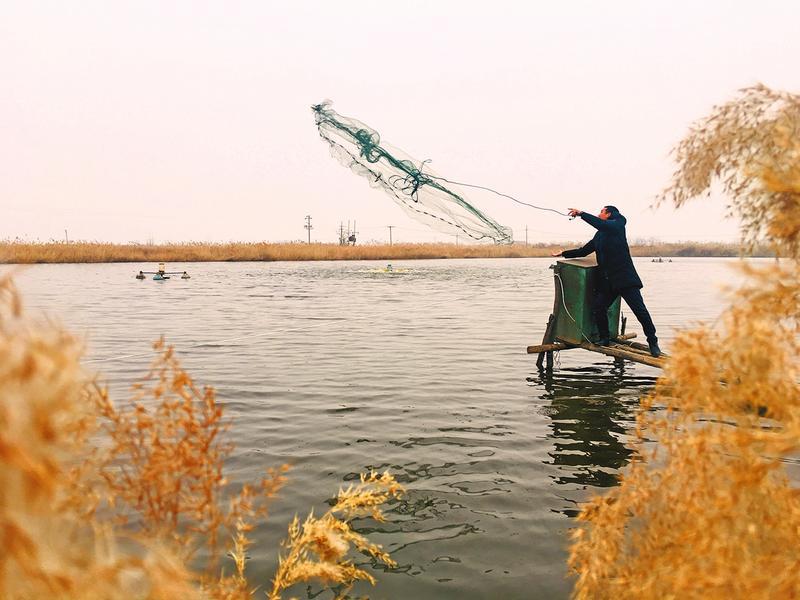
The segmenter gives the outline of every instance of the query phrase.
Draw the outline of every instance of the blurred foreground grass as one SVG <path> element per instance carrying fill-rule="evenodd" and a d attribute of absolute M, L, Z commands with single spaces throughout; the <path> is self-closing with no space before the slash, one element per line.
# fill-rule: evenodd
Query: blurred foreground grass
<path fill-rule="evenodd" d="M 171 348 L 157 342 L 152 370 L 135 388 L 133 397 L 117 404 L 80 364 L 82 349 L 77 339 L 51 323 L 37 325 L 26 319 L 11 280 L 0 279 L 0 556 L 0 599 L 54 598 L 107 599 L 152 598 L 248 599 L 258 585 L 274 600 L 300 581 L 318 580 L 333 588 L 337 595 L 345 594 L 356 580 L 374 581 L 372 575 L 355 565 L 348 555 L 355 551 L 391 566 L 391 557 L 351 527 L 353 518 L 383 519 L 381 506 L 403 491 L 390 474 L 365 474 L 359 483 L 340 491 L 326 513 L 291 523 L 273 582 L 249 581 L 246 572 L 247 534 L 267 513 L 268 501 L 285 482 L 286 465 L 266 472 L 261 480 L 234 490 L 225 476 L 225 461 L 233 449 L 225 436 L 228 425 L 213 388 L 199 388 L 180 366 Z"/>
<path fill-rule="evenodd" d="M 680 167 L 662 199 L 678 206 L 704 193 L 717 178 L 743 222 L 746 243 L 765 240 L 780 259 L 767 265 L 741 264 L 745 282 L 739 289 L 729 290 L 730 306 L 716 323 L 682 331 L 673 343 L 670 360 L 652 395 L 644 399 L 637 419 L 635 457 L 622 475 L 620 485 L 585 505 L 578 519 L 584 524 L 573 531 L 570 564 L 576 574 L 576 598 L 800 598 L 800 494 L 785 470 L 800 455 L 800 135 L 800 96 L 758 86 L 746 90 L 696 125 L 674 151 Z"/>

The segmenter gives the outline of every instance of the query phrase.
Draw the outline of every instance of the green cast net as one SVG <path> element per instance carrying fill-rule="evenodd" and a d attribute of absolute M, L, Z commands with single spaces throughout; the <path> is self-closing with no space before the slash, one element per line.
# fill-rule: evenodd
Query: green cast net
<path fill-rule="evenodd" d="M 498 223 L 471 204 L 461 195 L 443 184 L 448 183 L 459 185 L 434 174 L 425 161 L 416 160 L 399 150 L 381 142 L 379 133 L 358 120 L 343 116 L 331 109 L 329 100 L 312 107 L 320 136 L 329 144 L 332 155 L 355 173 L 367 178 L 372 187 L 383 190 L 412 218 L 444 233 L 451 234 L 464 234 L 476 240 L 491 240 L 499 244 L 509 244 L 513 242 L 512 230 Z"/>

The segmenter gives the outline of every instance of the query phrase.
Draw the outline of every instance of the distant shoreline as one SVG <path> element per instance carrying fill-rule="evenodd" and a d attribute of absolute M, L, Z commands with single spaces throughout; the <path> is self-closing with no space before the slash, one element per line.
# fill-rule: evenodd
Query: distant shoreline
<path fill-rule="evenodd" d="M 153 263 L 162 262 L 314 261 L 351 260 L 401 260 L 467 258 L 521 258 L 550 257 L 551 252 L 563 248 L 580 247 L 581 241 L 563 244 L 462 245 L 437 243 L 341 246 L 337 244 L 308 243 L 188 243 L 155 245 L 117 244 L 94 242 L 52 242 L 44 243 L 0 242 L 0 264 L 110 263 L 121 262 Z M 740 244 L 679 242 L 631 245 L 632 256 L 645 257 L 737 257 L 741 255 Z M 774 255 L 766 248 L 759 247 L 746 254 L 753 257 L 770 257 Z"/>

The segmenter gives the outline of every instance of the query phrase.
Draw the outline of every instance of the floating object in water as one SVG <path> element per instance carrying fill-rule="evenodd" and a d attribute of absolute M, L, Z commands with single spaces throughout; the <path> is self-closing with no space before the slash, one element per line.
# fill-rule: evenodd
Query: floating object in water
<path fill-rule="evenodd" d="M 554 266 L 555 298 L 553 311 L 549 318 L 544 336 L 541 344 L 527 347 L 527 354 L 538 354 L 537 365 L 541 369 L 546 357 L 548 370 L 553 367 L 553 352 L 575 348 L 581 348 L 614 357 L 661 368 L 666 364 L 667 355 L 662 354 L 658 358 L 651 355 L 648 346 L 630 341 L 637 334 L 625 334 L 626 319 L 622 318 L 620 327 L 620 302 L 618 297 L 608 310 L 610 341 L 609 345 L 600 345 L 596 326 L 592 317 L 592 301 L 597 271 L 596 261 L 590 258 L 559 260 Z"/>
<path fill-rule="evenodd" d="M 181 275 L 181 279 L 190 279 L 190 277 L 186 271 L 180 272 L 167 272 L 165 269 L 165 263 L 159 262 L 157 271 L 152 272 L 146 271 L 140 271 L 134 278 L 141 280 L 145 280 L 145 275 L 149 274 L 153 275 L 153 280 L 158 281 L 163 281 L 171 278 L 170 275 Z"/>
<path fill-rule="evenodd" d="M 392 274 L 400 274 L 407 273 L 411 272 L 411 269 L 394 267 L 390 265 L 385 266 L 387 267 L 381 268 L 369 269 L 365 271 L 371 273 Z"/>

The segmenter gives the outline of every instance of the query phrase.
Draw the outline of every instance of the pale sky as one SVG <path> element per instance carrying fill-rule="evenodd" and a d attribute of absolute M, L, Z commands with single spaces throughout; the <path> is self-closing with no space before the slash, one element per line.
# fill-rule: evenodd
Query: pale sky
<path fill-rule="evenodd" d="M 269 1 L 5 1 L 0 4 L 0 238 L 35 240 L 74 239 L 120 242 L 305 240 L 304 216 L 312 215 L 312 240 L 334 242 L 340 222 L 357 221 L 360 242 L 389 240 L 387 225 L 394 225 L 394 241 L 455 241 L 410 219 L 389 197 L 334 161 L 317 132 L 310 106 L 328 98 L 339 113 L 359 119 L 380 132 L 383 140 L 419 159 L 432 159 L 432 167 L 444 177 L 494 188 L 528 202 L 560 209 L 573 206 L 595 212 L 604 204 L 615 204 L 628 218 L 628 239 L 735 240 L 737 223 L 724 219 L 724 198 L 705 199 L 677 212 L 668 206 L 655 212 L 648 208 L 675 168 L 668 153 L 694 122 L 744 87 L 760 82 L 777 89 L 800 91 L 800 1 L 487 2 Z M 583 223 L 526 208 L 484 192 L 474 192 L 467 199 L 523 239 L 527 225 L 529 242 L 589 239 L 592 231 Z"/>

